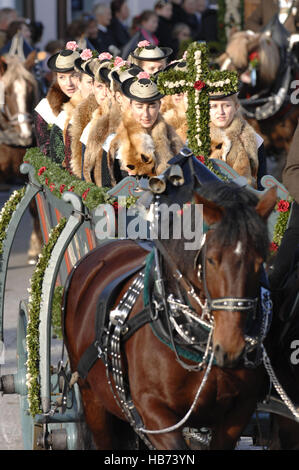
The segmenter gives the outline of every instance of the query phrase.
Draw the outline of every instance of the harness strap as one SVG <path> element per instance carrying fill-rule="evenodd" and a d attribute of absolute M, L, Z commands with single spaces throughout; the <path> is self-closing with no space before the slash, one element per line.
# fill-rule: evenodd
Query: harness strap
<path fill-rule="evenodd" d="M 78 363 L 77 370 L 83 380 L 87 377 L 89 371 L 93 366 L 97 360 L 97 359 L 101 357 L 103 342 L 103 334 L 105 330 L 106 321 L 106 315 L 109 314 L 113 306 L 115 299 L 120 291 L 125 281 L 131 277 L 137 272 L 141 270 L 143 266 L 139 266 L 125 273 L 115 279 L 105 287 L 98 299 L 96 314 L 95 325 L 96 337 L 94 342 L 85 350 Z"/>
<path fill-rule="evenodd" d="M 150 323 L 153 321 L 151 313 L 151 310 L 149 306 L 147 306 L 140 312 L 133 317 L 126 321 L 125 325 L 124 325 L 121 333 L 122 337 L 122 342 L 125 342 L 133 336 L 135 332 L 148 323 Z"/>

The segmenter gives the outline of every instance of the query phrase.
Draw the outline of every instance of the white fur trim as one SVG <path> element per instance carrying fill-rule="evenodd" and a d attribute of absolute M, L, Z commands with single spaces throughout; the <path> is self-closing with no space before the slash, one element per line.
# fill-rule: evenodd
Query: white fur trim
<path fill-rule="evenodd" d="M 106 139 L 102 147 L 104 151 L 108 152 L 110 148 L 111 143 L 116 134 L 114 133 L 112 134 L 110 134 Z"/>
<path fill-rule="evenodd" d="M 231 150 L 232 144 L 231 140 L 226 136 L 225 136 L 223 141 L 223 145 L 222 150 L 223 148 L 222 160 L 226 162 L 227 156 L 230 150 Z"/>
<path fill-rule="evenodd" d="M 86 147 L 88 139 L 91 125 L 91 120 L 84 129 L 82 133 L 80 138 L 80 142 L 84 144 Z"/>
<path fill-rule="evenodd" d="M 47 98 L 43 98 L 36 107 L 35 110 L 48 124 L 54 124 L 56 117 L 53 111 Z"/>
<path fill-rule="evenodd" d="M 264 141 L 262 137 L 258 134 L 256 132 L 256 138 L 257 148 L 258 148 L 262 145 Z"/>
<path fill-rule="evenodd" d="M 62 130 L 64 130 L 65 124 L 67 117 L 67 115 L 65 111 L 61 111 L 57 117 L 55 121 L 55 124 Z"/>
<path fill-rule="evenodd" d="M 155 147 L 154 141 L 153 141 L 152 137 L 148 134 L 142 134 L 142 148 L 144 153 L 147 154 L 151 153 L 150 154 L 154 155 Z"/>

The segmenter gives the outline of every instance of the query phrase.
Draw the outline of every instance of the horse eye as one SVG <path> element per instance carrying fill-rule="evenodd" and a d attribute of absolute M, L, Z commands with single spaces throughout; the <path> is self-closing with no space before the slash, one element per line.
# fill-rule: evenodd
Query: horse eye
<path fill-rule="evenodd" d="M 208 263 L 214 265 L 215 264 L 213 259 L 211 258 L 207 258 Z"/>
<path fill-rule="evenodd" d="M 134 170 L 135 168 L 135 166 L 133 165 L 127 165 L 127 168 L 131 169 L 129 170 Z"/>
<path fill-rule="evenodd" d="M 147 163 L 149 160 L 150 159 L 143 154 L 141 154 L 141 158 L 143 161 L 143 162 Z"/>

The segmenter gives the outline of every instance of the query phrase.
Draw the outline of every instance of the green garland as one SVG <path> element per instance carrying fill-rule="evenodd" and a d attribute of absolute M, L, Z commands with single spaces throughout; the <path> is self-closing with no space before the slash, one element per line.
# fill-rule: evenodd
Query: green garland
<path fill-rule="evenodd" d="M 62 218 L 57 226 L 51 231 L 48 243 L 44 245 L 37 264 L 30 282 L 29 296 L 27 334 L 26 338 L 28 355 L 27 364 L 27 379 L 29 410 L 30 413 L 33 417 L 41 412 L 40 401 L 39 365 L 40 356 L 39 355 L 39 334 L 40 312 L 40 308 L 42 296 L 42 287 L 44 274 L 49 262 L 52 252 L 59 237 L 66 224 L 66 219 Z"/>
<path fill-rule="evenodd" d="M 13 193 L 3 207 L 0 213 L 0 259 L 3 252 L 3 243 L 6 238 L 7 230 L 12 216 L 16 209 L 18 205 L 25 195 L 26 187 L 24 187 L 19 190 L 13 192 Z"/>
<path fill-rule="evenodd" d="M 69 191 L 73 192 L 81 198 L 84 205 L 91 211 L 95 209 L 101 204 L 115 204 L 116 198 L 112 197 L 108 194 L 109 188 L 96 186 L 95 184 L 84 181 L 71 174 L 60 166 L 59 164 L 53 162 L 41 152 L 39 148 L 32 148 L 27 151 L 23 161 L 30 164 L 35 168 L 35 175 L 38 182 L 49 189 L 53 194 L 55 196 L 61 199 L 64 192 Z M 128 196 L 126 199 L 126 206 L 129 207 L 135 203 L 137 198 L 133 196 Z"/>
<path fill-rule="evenodd" d="M 53 297 L 52 308 L 52 322 L 53 336 L 60 339 L 63 339 L 62 333 L 61 322 L 61 309 L 62 299 L 64 288 L 64 286 L 57 286 L 55 289 Z"/>

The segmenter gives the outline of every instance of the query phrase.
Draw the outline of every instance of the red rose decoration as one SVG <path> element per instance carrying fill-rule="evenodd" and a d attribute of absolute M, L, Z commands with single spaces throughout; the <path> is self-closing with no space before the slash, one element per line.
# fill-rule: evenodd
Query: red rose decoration
<path fill-rule="evenodd" d="M 45 178 L 45 183 L 47 186 L 49 181 L 48 178 Z"/>
<path fill-rule="evenodd" d="M 67 185 L 63 184 L 60 186 L 60 193 L 62 194 L 66 186 Z"/>
<path fill-rule="evenodd" d="M 51 192 L 53 192 L 55 188 L 55 183 L 50 183 L 49 188 Z"/>
<path fill-rule="evenodd" d="M 284 200 L 280 200 L 277 207 L 277 211 L 280 212 L 287 212 L 289 209 L 290 205 L 288 201 Z"/>
<path fill-rule="evenodd" d="M 249 60 L 252 61 L 256 59 L 258 60 L 259 59 L 259 55 L 258 52 L 254 51 L 256 52 L 252 52 L 249 56 Z"/>
<path fill-rule="evenodd" d="M 206 86 L 205 82 L 204 82 L 200 80 L 199 80 L 194 83 L 194 87 L 195 89 L 200 91 L 201 90 Z"/>
<path fill-rule="evenodd" d="M 90 190 L 90 188 L 87 189 L 87 190 L 83 192 L 82 197 L 83 200 L 86 200 L 86 198 Z"/>
<path fill-rule="evenodd" d="M 74 190 L 74 186 L 71 186 L 71 188 L 67 190 L 70 192 L 73 192 Z"/>
<path fill-rule="evenodd" d="M 198 155 L 200 156 L 196 156 L 196 157 L 201 163 L 205 164 L 205 157 L 202 155 Z"/>
<path fill-rule="evenodd" d="M 275 242 L 271 242 L 270 245 L 270 251 L 275 252 L 278 250 L 278 246 Z"/>
<path fill-rule="evenodd" d="M 39 177 L 40 176 L 46 171 L 46 167 L 44 166 L 45 167 L 41 167 L 38 172 Z"/>

